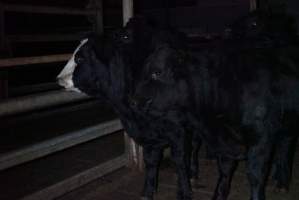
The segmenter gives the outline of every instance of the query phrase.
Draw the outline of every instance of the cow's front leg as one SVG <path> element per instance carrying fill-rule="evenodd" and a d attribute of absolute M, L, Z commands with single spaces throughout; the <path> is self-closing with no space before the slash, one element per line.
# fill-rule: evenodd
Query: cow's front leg
<path fill-rule="evenodd" d="M 232 177 L 237 165 L 237 161 L 227 158 L 222 157 L 218 157 L 217 162 L 218 166 L 219 176 L 216 189 L 214 193 L 213 200 L 226 200 L 229 194 L 231 183 Z"/>
<path fill-rule="evenodd" d="M 158 170 L 159 164 L 162 157 L 163 152 L 163 148 L 160 147 L 144 146 L 143 150 L 143 154 L 145 165 L 145 179 L 144 186 L 142 194 L 142 200 L 153 200 L 153 195 L 157 188 Z"/>
<path fill-rule="evenodd" d="M 190 166 L 190 177 L 193 182 L 197 181 L 199 177 L 199 158 L 198 160 L 199 155 L 199 151 L 201 147 L 202 143 L 201 139 L 198 135 L 194 135 L 192 141 L 191 161 Z"/>
<path fill-rule="evenodd" d="M 192 193 L 189 175 L 190 166 L 188 166 L 188 158 L 189 160 L 186 150 L 186 146 L 185 141 L 182 140 L 182 141 L 175 143 L 171 145 L 172 158 L 174 161 L 176 165 L 178 178 L 178 186 L 177 199 L 180 200 L 192 200 Z"/>

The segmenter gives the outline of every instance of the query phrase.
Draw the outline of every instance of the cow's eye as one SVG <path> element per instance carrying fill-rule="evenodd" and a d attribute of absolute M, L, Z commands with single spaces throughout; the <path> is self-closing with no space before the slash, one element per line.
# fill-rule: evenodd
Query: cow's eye
<path fill-rule="evenodd" d="M 255 28 L 256 26 L 257 28 L 257 23 L 256 22 L 252 22 L 251 25 L 251 27 Z"/>
<path fill-rule="evenodd" d="M 75 60 L 76 64 L 82 64 L 84 62 L 84 58 L 80 57 L 76 57 Z"/>
<path fill-rule="evenodd" d="M 158 77 L 160 77 L 162 73 L 159 71 L 155 71 L 157 72 L 153 72 L 151 75 L 151 79 L 156 80 L 160 78 Z"/>
<path fill-rule="evenodd" d="M 129 39 L 129 37 L 126 33 L 125 35 L 124 33 L 123 38 L 125 40 Z"/>

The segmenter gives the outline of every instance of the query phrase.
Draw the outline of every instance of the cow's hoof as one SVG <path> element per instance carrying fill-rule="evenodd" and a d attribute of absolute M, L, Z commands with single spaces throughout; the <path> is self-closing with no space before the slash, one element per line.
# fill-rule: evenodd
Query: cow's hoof
<path fill-rule="evenodd" d="M 196 178 L 191 178 L 190 180 L 191 184 L 194 184 L 195 182 L 195 184 L 199 182 L 199 178 L 195 177 Z"/>
<path fill-rule="evenodd" d="M 183 195 L 179 192 L 177 195 L 177 200 L 192 200 L 192 191 L 191 194 L 185 195 Z"/>
<path fill-rule="evenodd" d="M 283 194 L 288 193 L 288 189 L 284 187 L 274 187 L 274 192 Z"/>
<path fill-rule="evenodd" d="M 288 191 L 288 186 L 284 184 L 279 183 L 278 181 L 274 181 L 272 185 L 272 191 L 277 192 L 275 193 L 280 193 L 284 194 L 288 192 L 289 190 Z"/>
<path fill-rule="evenodd" d="M 200 179 L 190 179 L 191 184 L 192 188 L 197 189 L 207 188 L 206 187 L 205 185 L 201 183 Z"/>
<path fill-rule="evenodd" d="M 178 198 L 176 199 L 178 200 L 192 200 L 192 197 L 180 197 Z"/>
<path fill-rule="evenodd" d="M 152 197 L 148 197 L 142 196 L 140 200 L 153 200 L 153 198 Z"/>

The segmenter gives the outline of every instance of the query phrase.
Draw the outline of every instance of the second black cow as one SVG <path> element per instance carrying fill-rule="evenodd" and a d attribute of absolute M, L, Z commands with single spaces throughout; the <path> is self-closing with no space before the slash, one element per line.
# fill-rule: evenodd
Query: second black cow
<path fill-rule="evenodd" d="M 248 177 L 251 189 L 251 200 L 265 200 L 265 185 L 272 157 L 274 152 L 280 156 L 289 156 L 290 152 L 277 151 L 276 147 L 289 143 L 296 135 L 296 123 L 299 118 L 299 107 L 297 103 L 299 99 L 299 79 L 296 69 L 292 66 L 294 62 L 285 53 L 289 46 L 284 44 L 279 46 L 268 44 L 264 46 L 258 45 L 260 41 L 255 40 L 257 45 L 248 45 L 247 41 L 240 40 L 236 43 L 223 43 L 216 47 L 211 48 L 193 55 L 167 45 L 159 47 L 149 58 L 133 98 L 135 109 L 153 122 L 162 121 L 179 124 L 184 128 L 188 128 L 196 131 L 207 145 L 217 156 L 218 165 L 220 174 L 214 195 L 213 200 L 222 200 L 227 199 L 229 193 L 231 180 L 238 160 L 247 159 Z M 280 187 L 287 187 L 287 181 L 279 179 Z"/>

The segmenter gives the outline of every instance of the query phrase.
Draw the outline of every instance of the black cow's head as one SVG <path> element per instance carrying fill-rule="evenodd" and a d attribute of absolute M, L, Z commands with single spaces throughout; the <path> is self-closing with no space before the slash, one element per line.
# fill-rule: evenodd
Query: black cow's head
<path fill-rule="evenodd" d="M 74 86 L 73 78 L 73 74 L 77 66 L 77 62 L 76 64 L 75 59 L 76 54 L 80 49 L 83 45 L 84 46 L 88 41 L 87 37 L 86 39 L 83 39 L 80 44 L 76 49 L 71 57 L 63 69 L 59 74 L 57 77 L 58 84 L 64 87 L 66 90 L 80 92 L 80 90 Z"/>
<path fill-rule="evenodd" d="M 249 40 L 250 43 L 255 42 L 253 43 L 260 46 L 258 47 L 265 47 L 284 44 L 294 42 L 297 37 L 297 32 L 296 21 L 292 17 L 287 15 L 283 13 L 273 13 L 265 11 L 259 10 L 249 14 L 246 16 L 242 17 L 233 23 L 227 30 L 226 35 L 232 39 L 236 39 Z"/>
<path fill-rule="evenodd" d="M 64 68 L 57 77 L 58 83 L 65 88 L 70 91 L 83 92 L 89 95 L 93 96 L 97 96 L 99 92 L 100 92 L 106 88 L 108 84 L 110 75 L 109 74 L 109 68 L 108 70 L 111 54 L 110 56 L 109 48 L 104 48 L 107 50 L 103 51 L 104 46 L 106 46 L 105 41 L 95 36 L 91 36 L 81 41 L 81 42 Z"/>
<path fill-rule="evenodd" d="M 107 33 L 101 36 L 91 35 L 86 39 L 82 40 L 65 67 L 57 77 L 59 84 L 68 90 L 87 93 L 89 95 L 93 96 L 104 95 L 102 94 L 109 95 L 118 93 L 119 98 L 131 87 L 133 78 L 132 77 L 134 72 L 138 71 L 139 65 L 141 65 L 148 54 L 148 50 L 146 50 L 151 42 L 151 32 L 147 31 L 152 28 L 142 19 L 132 19 L 127 25 L 126 27 Z"/>
<path fill-rule="evenodd" d="M 155 50 L 149 57 L 146 62 L 142 75 L 140 76 L 140 80 L 136 86 L 135 92 L 131 100 L 131 104 L 133 108 L 144 113 L 149 113 L 153 115 L 158 115 L 160 116 L 167 113 L 162 113 L 165 111 L 169 111 L 173 109 L 179 109 L 182 104 L 186 101 L 187 95 L 187 84 L 184 76 L 185 74 L 184 68 L 186 56 L 182 51 L 178 50 L 172 48 L 167 45 L 162 45 Z"/>

